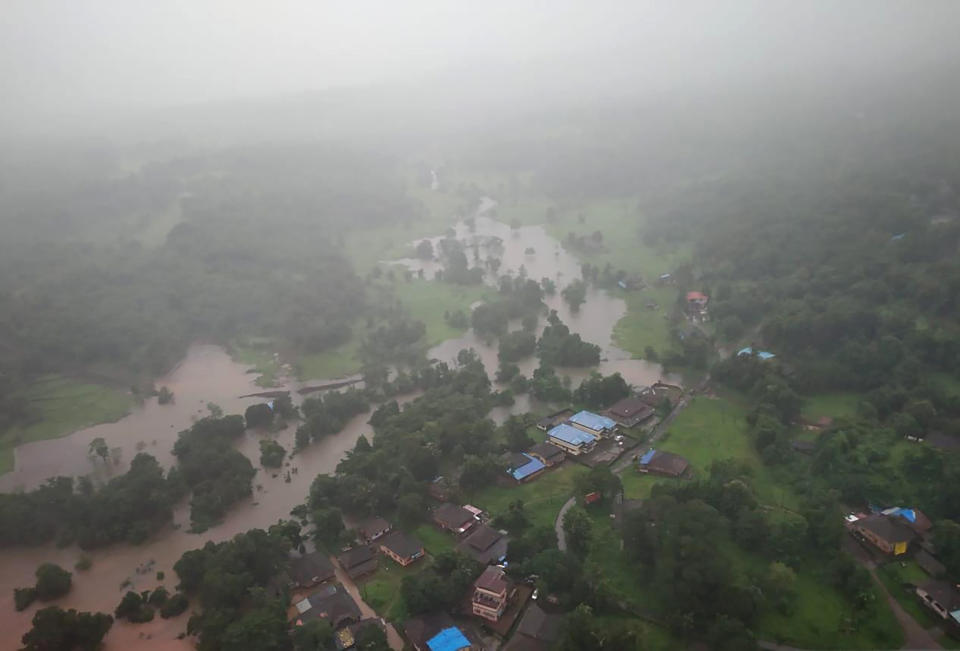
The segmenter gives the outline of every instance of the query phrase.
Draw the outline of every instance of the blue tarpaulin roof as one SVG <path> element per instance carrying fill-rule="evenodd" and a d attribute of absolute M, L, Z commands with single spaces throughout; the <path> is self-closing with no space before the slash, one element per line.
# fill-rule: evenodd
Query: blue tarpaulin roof
<path fill-rule="evenodd" d="M 765 351 L 760 351 L 756 353 L 757 357 L 763 360 L 774 358 L 775 354 Z M 738 351 L 737 355 L 740 356 L 750 355 L 753 354 L 753 349 L 750 347 L 746 347 Z"/>
<path fill-rule="evenodd" d="M 582 445 L 589 444 L 595 441 L 595 437 L 566 423 L 562 423 L 549 430 L 548 435 L 549 436 L 572 445 Z"/>
<path fill-rule="evenodd" d="M 613 429 L 616 424 L 612 419 L 587 411 L 580 411 L 569 419 L 569 422 L 582 426 L 594 431 L 599 431 Z"/>
<path fill-rule="evenodd" d="M 455 627 L 450 627 L 443 630 L 432 638 L 427 641 L 427 645 L 431 651 L 458 651 L 469 648 L 471 644 L 461 631 Z"/>
<path fill-rule="evenodd" d="M 651 449 L 642 456 L 639 460 L 639 465 L 646 465 L 650 463 L 651 459 L 656 455 L 656 449 Z"/>
<path fill-rule="evenodd" d="M 519 481 L 547 467 L 539 460 L 524 453 L 522 456 L 526 457 L 529 462 L 517 468 L 508 469 L 508 471 L 515 479 Z"/>

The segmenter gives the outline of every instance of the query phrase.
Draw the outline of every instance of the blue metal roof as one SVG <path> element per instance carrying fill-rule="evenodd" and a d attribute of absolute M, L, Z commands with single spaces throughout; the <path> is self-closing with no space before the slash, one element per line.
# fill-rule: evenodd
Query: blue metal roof
<path fill-rule="evenodd" d="M 457 627 L 449 627 L 441 631 L 426 642 L 431 651 L 458 651 L 469 648 L 471 643 Z"/>
<path fill-rule="evenodd" d="M 648 465 L 656 453 L 656 449 L 651 449 L 642 456 L 639 460 L 639 465 Z"/>
<path fill-rule="evenodd" d="M 583 445 L 591 443 L 595 441 L 595 437 L 590 434 L 565 423 L 561 423 L 550 430 L 547 435 L 572 445 Z"/>
<path fill-rule="evenodd" d="M 583 426 L 595 431 L 599 431 L 613 429 L 616 424 L 612 419 L 587 411 L 580 411 L 569 419 L 570 422 Z"/>
<path fill-rule="evenodd" d="M 546 467 L 541 461 L 529 455 L 522 453 L 528 460 L 526 464 L 517 468 L 508 469 L 509 474 L 519 481 L 533 474 L 542 470 Z"/>

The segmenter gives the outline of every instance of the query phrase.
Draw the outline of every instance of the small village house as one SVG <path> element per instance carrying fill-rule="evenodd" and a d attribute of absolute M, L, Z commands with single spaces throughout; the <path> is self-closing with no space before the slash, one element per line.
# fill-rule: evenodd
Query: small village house
<path fill-rule="evenodd" d="M 503 651 L 547 651 L 554 646 L 560 635 L 563 619 L 561 615 L 547 613 L 534 602 L 527 609 L 510 641 L 503 647 Z"/>
<path fill-rule="evenodd" d="M 619 401 L 612 406 L 605 412 L 608 417 L 616 422 L 619 426 L 627 428 L 632 428 L 647 420 L 655 414 L 654 409 L 644 401 L 637 397 L 628 397 Z"/>
<path fill-rule="evenodd" d="M 506 557 L 509 541 L 509 537 L 503 533 L 485 524 L 479 524 L 458 546 L 458 550 L 484 564 L 495 563 L 501 563 Z"/>
<path fill-rule="evenodd" d="M 688 313 L 695 314 L 700 314 L 706 310 L 709 298 L 706 294 L 698 291 L 688 291 L 685 297 Z"/>
<path fill-rule="evenodd" d="M 361 541 L 365 543 L 370 543 L 382 537 L 392 530 L 392 525 L 386 520 L 378 516 L 374 516 L 361 521 L 356 528 L 357 534 Z"/>
<path fill-rule="evenodd" d="M 370 547 L 365 545 L 361 545 L 348 550 L 340 555 L 337 559 L 342 568 L 353 580 L 372 573 L 376 571 L 378 567 L 378 560 L 374 550 Z"/>
<path fill-rule="evenodd" d="M 511 598 L 515 592 L 515 588 L 502 569 L 496 566 L 489 565 L 475 582 L 471 602 L 473 614 L 490 621 L 497 622 L 505 611 Z"/>
<path fill-rule="evenodd" d="M 592 435 L 598 439 L 613 435 L 616 429 L 616 423 L 610 418 L 596 414 L 592 412 L 584 410 L 577 413 L 570 417 L 567 422 L 574 427 L 579 429 Z"/>
<path fill-rule="evenodd" d="M 425 555 L 423 544 L 415 537 L 402 531 L 395 531 L 384 536 L 380 540 L 379 545 L 380 551 L 402 566 L 406 567 Z"/>
<path fill-rule="evenodd" d="M 649 473 L 671 477 L 681 477 L 686 473 L 689 467 L 689 462 L 684 458 L 678 455 L 672 453 L 659 451 L 652 449 L 642 455 L 638 461 L 637 470 L 642 473 Z"/>
<path fill-rule="evenodd" d="M 416 651 L 436 651 L 440 649 L 451 651 L 479 650 L 485 648 L 480 644 L 471 642 L 468 631 L 458 627 L 448 613 L 438 612 L 411 618 L 403 623 L 403 633 L 412 648 Z"/>
<path fill-rule="evenodd" d="M 308 597 L 295 603 L 292 612 L 292 622 L 294 626 L 301 626 L 314 619 L 322 619 L 328 622 L 335 630 L 347 625 L 361 621 L 361 613 L 357 605 L 340 585 L 328 585 L 323 589 L 312 594 Z"/>
<path fill-rule="evenodd" d="M 335 571 L 333 565 L 324 553 L 317 551 L 296 558 L 291 561 L 289 574 L 290 578 L 290 587 L 294 589 L 302 589 L 311 588 L 335 577 Z"/>
<path fill-rule="evenodd" d="M 435 523 L 442 528 L 457 534 L 461 534 L 465 532 L 475 525 L 477 521 L 474 514 L 460 506 L 450 503 L 444 503 L 432 510 L 432 517 Z"/>
<path fill-rule="evenodd" d="M 906 553 L 910 544 L 916 537 L 916 533 L 902 521 L 899 517 L 880 514 L 872 514 L 848 523 L 849 528 L 884 553 L 896 556 Z"/>
<path fill-rule="evenodd" d="M 955 635 L 960 631 L 960 594 L 955 585 L 947 581 L 932 579 L 915 588 L 915 593 L 924 605 L 946 622 L 951 632 Z"/>
<path fill-rule="evenodd" d="M 535 444 L 526 453 L 540 460 L 548 468 L 556 466 L 565 459 L 565 452 L 559 447 L 546 441 Z"/>
<path fill-rule="evenodd" d="M 506 473 L 518 483 L 523 483 L 532 480 L 546 469 L 546 465 L 540 460 L 528 454 L 516 452 L 507 454 L 505 459 Z"/>
<path fill-rule="evenodd" d="M 565 453 L 577 456 L 589 452 L 595 447 L 597 440 L 594 436 L 584 431 L 567 424 L 563 423 L 552 428 L 548 433 L 548 442 L 561 448 Z"/>

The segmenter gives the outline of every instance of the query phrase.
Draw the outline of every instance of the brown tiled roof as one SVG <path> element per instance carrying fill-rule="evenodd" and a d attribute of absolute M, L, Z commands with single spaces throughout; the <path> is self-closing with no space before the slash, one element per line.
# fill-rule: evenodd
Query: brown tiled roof
<path fill-rule="evenodd" d="M 678 476 L 683 475 L 690 463 L 684 458 L 673 453 L 657 451 L 653 456 L 647 466 L 650 471 L 671 475 Z"/>
<path fill-rule="evenodd" d="M 555 615 L 545 613 L 536 603 L 532 603 L 528 608 L 518 627 L 517 632 L 524 635 L 535 639 L 549 642 L 557 639 L 562 621 L 562 617 Z"/>
<path fill-rule="evenodd" d="M 937 577 L 943 574 L 946 569 L 944 565 L 926 551 L 922 549 L 916 553 L 914 557 L 915 562 L 928 574 L 933 577 Z"/>
<path fill-rule="evenodd" d="M 345 569 L 349 569 L 367 562 L 375 558 L 375 552 L 371 547 L 363 545 L 351 549 L 338 556 L 338 560 Z"/>
<path fill-rule="evenodd" d="M 500 532 L 486 525 L 480 525 L 464 542 L 478 551 L 483 551 L 487 549 L 503 536 Z"/>
<path fill-rule="evenodd" d="M 917 587 L 926 592 L 949 612 L 960 609 L 960 594 L 952 583 L 943 580 L 931 579 Z"/>
<path fill-rule="evenodd" d="M 402 531 L 395 531 L 382 538 L 379 542 L 380 546 L 388 549 L 401 558 L 409 558 L 423 552 L 423 544 L 419 539 Z"/>
<path fill-rule="evenodd" d="M 495 566 L 487 566 L 475 583 L 475 587 L 494 593 L 500 593 L 505 591 L 510 587 L 503 570 Z"/>
<path fill-rule="evenodd" d="M 856 526 L 866 529 L 872 532 L 880 538 L 892 544 L 897 543 L 909 542 L 914 539 L 915 534 L 901 519 L 883 515 L 871 515 L 856 521 Z"/>
<path fill-rule="evenodd" d="M 633 397 L 629 397 L 619 401 L 609 408 L 609 413 L 618 418 L 632 418 L 640 414 L 645 413 L 652 412 L 652 408 L 639 398 Z"/>
<path fill-rule="evenodd" d="M 295 559 L 291 562 L 290 573 L 291 578 L 300 586 L 307 586 L 327 580 L 335 575 L 333 566 L 325 554 L 318 552 L 314 552 Z"/>
<path fill-rule="evenodd" d="M 459 506 L 451 503 L 444 503 L 434 509 L 433 514 L 434 519 L 446 527 L 452 529 L 457 529 L 466 522 L 474 519 L 474 515 Z"/>
<path fill-rule="evenodd" d="M 564 452 L 560 447 L 548 442 L 544 441 L 536 444 L 530 448 L 529 453 L 542 458 L 547 461 L 552 461 L 564 457 Z"/>
<path fill-rule="evenodd" d="M 358 524 L 357 528 L 363 535 L 368 536 L 375 534 L 381 531 L 389 530 L 391 528 L 391 524 L 386 520 L 378 516 L 374 516 L 363 521 Z"/>

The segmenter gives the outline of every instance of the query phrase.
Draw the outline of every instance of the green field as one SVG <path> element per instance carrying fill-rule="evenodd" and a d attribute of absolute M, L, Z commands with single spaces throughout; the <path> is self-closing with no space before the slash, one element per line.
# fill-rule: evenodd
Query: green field
<path fill-rule="evenodd" d="M 903 640 L 903 634 L 879 588 L 875 586 L 875 606 L 871 617 L 854 628 L 850 625 L 851 617 L 850 607 L 842 596 L 816 577 L 801 570 L 797 572 L 797 600 L 794 610 L 788 616 L 768 610 L 757 621 L 755 628 L 758 637 L 792 646 L 813 649 L 858 649 L 899 648 Z"/>
<path fill-rule="evenodd" d="M 298 377 L 302 380 L 331 379 L 352 375 L 358 372 L 362 365 L 359 355 L 362 335 L 355 333 L 349 341 L 335 348 L 317 354 L 301 356 L 297 359 L 295 366 Z"/>
<path fill-rule="evenodd" d="M 401 566 L 386 556 L 381 556 L 379 568 L 373 576 L 358 585 L 362 597 L 378 614 L 392 622 L 401 622 L 408 618 L 400 589 L 403 578 L 421 571 L 431 562 L 429 557 L 421 559 L 406 567 Z"/>
<path fill-rule="evenodd" d="M 21 443 L 61 437 L 83 428 L 101 423 L 117 421 L 125 415 L 135 403 L 135 399 L 126 393 L 100 385 L 82 382 L 58 376 L 46 376 L 25 389 L 23 399 L 37 419 L 33 424 L 14 427 L 0 434 L 0 473 L 12 470 L 14 465 L 13 449 Z"/>
<path fill-rule="evenodd" d="M 822 417 L 837 418 L 848 418 L 856 416 L 857 406 L 862 398 L 861 394 L 845 392 L 836 393 L 818 394 L 805 397 L 801 414 L 804 419 L 811 421 L 815 421 Z"/>
<path fill-rule="evenodd" d="M 255 372 L 259 374 L 255 382 L 260 387 L 268 388 L 276 386 L 276 377 L 280 371 L 281 363 L 274 355 L 275 344 L 272 339 L 264 338 L 249 338 L 246 340 L 234 343 L 230 348 L 231 357 L 239 363 L 251 366 Z"/>
<path fill-rule="evenodd" d="M 515 486 L 490 486 L 469 496 L 468 502 L 484 509 L 494 516 L 506 512 L 510 503 L 516 500 L 523 500 L 527 514 L 534 525 L 552 526 L 563 503 L 574 494 L 574 481 L 578 476 L 587 472 L 586 468 L 568 461 L 559 467 L 549 471 L 528 483 Z"/>
<path fill-rule="evenodd" d="M 769 470 L 761 461 L 749 438 L 746 420 L 746 408 L 734 398 L 712 398 L 697 396 L 680 414 L 669 428 L 666 440 L 661 441 L 655 448 L 681 455 L 690 462 L 696 477 L 703 478 L 708 476 L 711 463 L 720 459 L 735 458 L 747 461 L 753 469 L 752 485 L 761 502 L 771 505 L 790 507 L 795 506 L 795 497 L 791 491 L 777 482 Z M 626 498 L 637 499 L 647 497 L 654 483 L 676 481 L 672 479 L 640 475 L 629 469 L 622 474 Z"/>
<path fill-rule="evenodd" d="M 646 358 L 646 347 L 652 347 L 659 356 L 672 348 L 673 344 L 668 317 L 674 303 L 676 292 L 673 287 L 648 288 L 640 292 L 616 290 L 614 294 L 622 297 L 627 305 L 627 312 L 615 325 L 613 331 L 613 341 L 621 348 L 629 352 L 636 358 Z M 659 305 L 654 310 L 645 306 L 651 302 Z"/>
<path fill-rule="evenodd" d="M 393 291 L 404 307 L 414 318 L 424 322 L 426 326 L 426 345 L 432 347 L 447 339 L 460 336 L 465 330 L 452 327 L 444 320 L 444 313 L 462 310 L 469 316 L 471 312 L 470 306 L 474 303 L 488 299 L 494 292 L 489 287 L 482 285 L 463 286 L 429 280 L 415 280 L 408 282 L 402 280 L 393 284 Z"/>
<path fill-rule="evenodd" d="M 456 539 L 451 533 L 441 530 L 432 523 L 425 523 L 417 527 L 413 533 L 423 544 L 429 554 L 434 555 L 447 551 L 454 550 Z"/>

